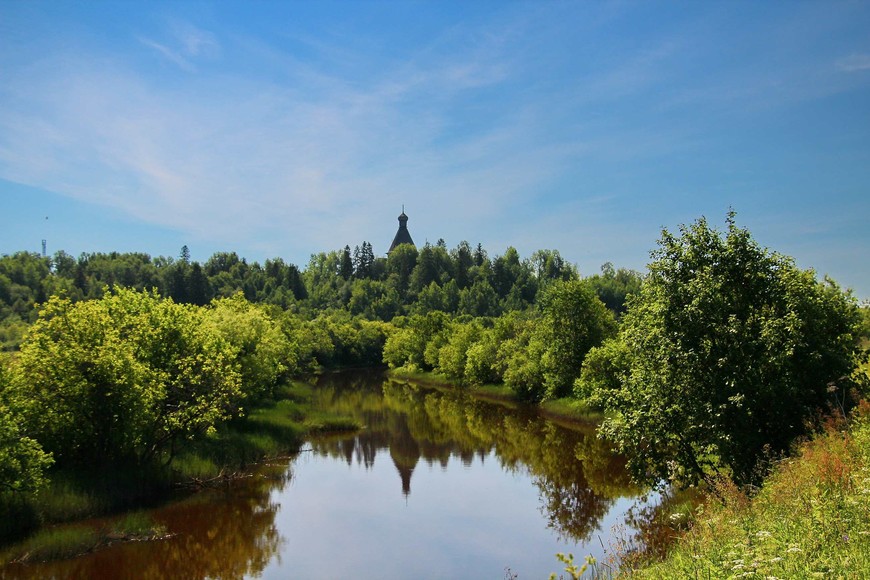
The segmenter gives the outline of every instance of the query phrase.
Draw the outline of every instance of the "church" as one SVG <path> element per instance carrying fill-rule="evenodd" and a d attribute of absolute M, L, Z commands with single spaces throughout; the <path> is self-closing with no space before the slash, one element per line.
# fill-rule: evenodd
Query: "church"
<path fill-rule="evenodd" d="M 387 253 L 389 255 L 394 249 L 396 247 L 401 244 L 406 244 L 415 245 L 407 228 L 408 216 L 405 214 L 403 205 L 402 213 L 398 216 L 399 226 L 398 230 L 391 244 Z"/>

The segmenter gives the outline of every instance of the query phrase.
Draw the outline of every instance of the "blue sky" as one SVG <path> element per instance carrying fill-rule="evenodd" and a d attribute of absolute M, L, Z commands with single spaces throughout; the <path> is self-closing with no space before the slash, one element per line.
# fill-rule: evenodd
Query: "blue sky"
<path fill-rule="evenodd" d="M 870 299 L 870 5 L 866 2 L 213 2 L 31 2 L 4 0 L 0 8 L 0 253 L 37 250 L 45 237 L 49 252 L 138 251 L 175 257 L 185 243 L 197 261 L 217 251 L 235 251 L 253 261 L 279 256 L 304 268 L 311 253 L 371 242 L 377 254 L 387 251 L 404 203 L 415 242 L 481 243 L 494 255 L 514 245 L 524 257 L 541 248 L 557 249 L 585 274 L 596 273 L 603 262 L 643 270 L 663 226 L 672 230 L 703 215 L 721 228 L 730 206 L 762 245 L 786 254 Z"/>

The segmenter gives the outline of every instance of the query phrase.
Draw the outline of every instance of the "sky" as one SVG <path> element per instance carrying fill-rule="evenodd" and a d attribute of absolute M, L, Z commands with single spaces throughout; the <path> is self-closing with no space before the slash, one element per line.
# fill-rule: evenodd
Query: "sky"
<path fill-rule="evenodd" d="M 679 2 L 383 2 L 353 1 L 89 2 L 0 0 L 0 255 L 22 250 L 71 253 L 129 251 L 177 257 L 183 244 L 199 262 L 219 251 L 233 251 L 253 262 L 278 257 L 304 268 L 311 254 L 370 242 L 378 255 L 387 252 L 403 205 L 414 242 L 480 243 L 495 257 L 513 245 L 524 258 L 539 249 L 555 249 L 588 276 L 606 262 L 643 271 L 664 227 L 673 232 L 703 216 L 721 230 L 729 208 L 761 244 L 852 289 L 860 300 L 870 296 L 870 2 Z"/>

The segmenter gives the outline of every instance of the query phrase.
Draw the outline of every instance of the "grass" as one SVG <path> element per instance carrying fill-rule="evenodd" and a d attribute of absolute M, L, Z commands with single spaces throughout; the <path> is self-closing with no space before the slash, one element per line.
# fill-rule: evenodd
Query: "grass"
<path fill-rule="evenodd" d="M 197 442 L 173 460 L 173 469 L 177 480 L 204 480 L 243 470 L 252 464 L 271 458 L 287 455 L 297 451 L 306 434 L 356 430 L 363 426 L 352 419 L 315 410 L 311 407 L 312 389 L 310 385 L 295 382 L 285 386 L 280 392 L 278 400 L 253 409 L 245 416 L 223 425 L 213 433 Z"/>
<path fill-rule="evenodd" d="M 559 422 L 561 420 L 566 420 L 570 422 L 591 422 L 597 425 L 602 420 L 603 415 L 600 411 L 590 408 L 582 401 L 570 397 L 541 402 L 540 407 L 542 415 L 549 419 Z"/>
<path fill-rule="evenodd" d="M 795 457 L 781 461 L 755 496 L 750 497 L 725 480 L 715 490 L 721 501 L 709 500 L 696 510 L 692 527 L 677 542 L 663 562 L 639 563 L 637 569 L 624 571 L 622 575 L 629 578 L 808 578 L 821 577 L 844 578 L 870 578 L 870 418 L 865 411 L 864 417 L 855 419 L 849 430 L 843 431 L 833 428 L 813 440 L 801 445 Z"/>
<path fill-rule="evenodd" d="M 46 562 L 76 557 L 118 542 L 151 539 L 164 536 L 167 532 L 163 526 L 156 525 L 145 512 L 135 511 L 125 515 L 110 524 L 96 525 L 72 525 L 44 528 L 23 542 L 7 548 L 0 553 L 0 564 L 17 563 Z"/>

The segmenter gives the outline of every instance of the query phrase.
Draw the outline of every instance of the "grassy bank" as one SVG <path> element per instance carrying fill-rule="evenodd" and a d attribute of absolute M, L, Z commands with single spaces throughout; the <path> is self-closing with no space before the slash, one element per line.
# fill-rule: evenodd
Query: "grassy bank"
<path fill-rule="evenodd" d="M 855 419 L 848 430 L 833 429 L 800 446 L 793 458 L 785 459 L 778 464 L 757 494 L 751 497 L 725 482 L 714 491 L 721 500 L 710 499 L 695 511 L 693 525 L 675 544 L 664 561 L 652 563 L 628 562 L 637 569 L 623 570 L 622 576 L 628 578 L 716 578 L 739 577 L 766 578 L 870 578 L 870 416 L 865 412 L 862 418 Z"/>
<path fill-rule="evenodd" d="M 312 386 L 301 382 L 293 382 L 281 388 L 276 400 L 267 402 L 194 442 L 175 458 L 169 466 L 156 466 L 145 469 L 119 466 L 98 470 L 54 470 L 49 473 L 49 483 L 37 494 L 0 497 L 0 543 L 17 542 L 0 549 L 0 564 L 12 561 L 42 561 L 75 556 L 114 542 L 160 536 L 161 530 L 150 527 L 143 513 L 135 512 L 106 527 L 70 526 L 56 527 L 56 525 L 154 505 L 169 498 L 181 488 L 189 490 L 229 481 L 257 462 L 296 453 L 307 433 L 358 430 L 362 426 L 350 418 L 330 415 L 311 408 Z"/>
<path fill-rule="evenodd" d="M 523 401 L 517 397 L 515 392 L 504 384 L 488 384 L 465 387 L 459 386 L 446 376 L 431 372 L 414 370 L 410 371 L 402 368 L 388 370 L 388 375 L 396 379 L 404 379 L 439 388 L 464 390 L 474 398 L 496 403 L 511 408 L 517 408 L 522 406 L 535 407 L 542 416 L 555 421 L 569 424 L 579 422 L 599 422 L 603 416 L 599 411 L 589 408 L 574 398 L 567 398 L 545 401 L 536 405 Z"/>

